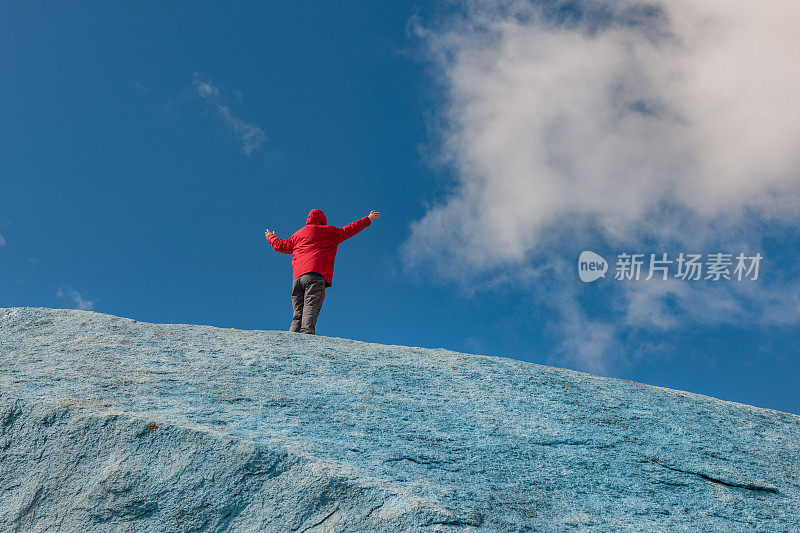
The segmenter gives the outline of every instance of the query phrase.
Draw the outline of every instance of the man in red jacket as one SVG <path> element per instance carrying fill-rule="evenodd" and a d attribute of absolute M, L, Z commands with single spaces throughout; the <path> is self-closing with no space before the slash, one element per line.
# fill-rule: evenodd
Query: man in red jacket
<path fill-rule="evenodd" d="M 340 228 L 328 225 L 325 214 L 320 209 L 314 209 L 309 212 L 306 225 L 286 240 L 278 238 L 275 233 L 267 229 L 265 234 L 268 241 L 277 252 L 292 254 L 293 282 L 292 294 L 293 318 L 289 331 L 315 334 L 315 325 L 324 299 L 326 287 L 331 287 L 336 252 L 339 244 L 358 233 L 380 217 L 379 211 L 371 211 L 369 215 Z"/>

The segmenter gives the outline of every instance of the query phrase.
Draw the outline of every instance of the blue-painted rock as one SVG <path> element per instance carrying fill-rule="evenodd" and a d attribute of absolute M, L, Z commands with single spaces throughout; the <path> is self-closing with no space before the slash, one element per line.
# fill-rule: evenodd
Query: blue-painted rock
<path fill-rule="evenodd" d="M 4 531 L 482 531 L 798 531 L 800 527 L 800 417 L 689 393 L 501 358 L 274 331 L 250 331 L 191 325 L 156 325 L 87 311 L 16 308 L 0 310 L 0 527 Z"/>

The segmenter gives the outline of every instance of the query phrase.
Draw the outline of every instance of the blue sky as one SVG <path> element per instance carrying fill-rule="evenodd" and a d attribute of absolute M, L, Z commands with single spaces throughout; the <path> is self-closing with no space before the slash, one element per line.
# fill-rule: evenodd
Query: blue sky
<path fill-rule="evenodd" d="M 748 66 L 737 43 L 764 34 L 782 36 L 771 13 L 723 13 L 719 20 L 745 20 L 752 26 L 721 23 L 720 39 L 710 40 L 675 22 L 720 15 L 718 5 L 696 13 L 687 1 L 653 10 L 630 7 L 593 11 L 580 3 L 532 5 L 530 12 L 515 12 L 502 4 L 456 12 L 438 2 L 312 2 L 224 5 L 208 3 L 65 6 L 14 1 L 0 7 L 0 276 L 0 306 L 82 307 L 150 322 L 207 324 L 248 329 L 287 329 L 290 319 L 290 258 L 273 252 L 263 240 L 267 226 L 286 238 L 303 224 L 310 208 L 323 208 L 330 222 L 341 226 L 377 208 L 383 219 L 340 247 L 335 272 L 316 331 L 323 335 L 512 357 L 690 391 L 800 414 L 800 399 L 792 389 L 800 375 L 796 252 L 798 131 L 778 96 L 749 81 L 772 73 L 707 68 L 706 57 L 729 57 Z M 765 256 L 758 282 L 625 283 L 608 278 L 584 285 L 576 274 L 578 253 L 594 249 L 612 263 L 617 253 L 760 252 Z M 711 116 L 705 100 L 723 82 L 751 96 L 724 92 Z M 693 53 L 679 55 L 659 34 L 665 27 Z M 792 57 L 776 40 L 773 68 Z M 794 88 L 797 80 L 777 78 L 775 86 Z M 749 110 L 758 100 L 759 132 Z M 659 80 L 690 80 L 675 88 Z"/>

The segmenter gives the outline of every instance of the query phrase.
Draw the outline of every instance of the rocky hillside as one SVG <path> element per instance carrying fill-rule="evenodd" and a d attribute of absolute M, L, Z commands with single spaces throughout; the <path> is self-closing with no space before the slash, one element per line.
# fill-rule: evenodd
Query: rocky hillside
<path fill-rule="evenodd" d="M 247 331 L 191 325 L 156 325 L 87 311 L 15 308 L 0 310 L 0 523 L 5 531 L 557 531 L 569 530 L 636 531 L 650 530 L 789 531 L 800 525 L 800 416 L 737 404 L 689 393 L 500 358 L 272 331 Z"/>

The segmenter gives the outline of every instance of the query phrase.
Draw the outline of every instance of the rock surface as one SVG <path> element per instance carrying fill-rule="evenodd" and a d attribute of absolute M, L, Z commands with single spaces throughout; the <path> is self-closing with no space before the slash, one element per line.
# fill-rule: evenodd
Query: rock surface
<path fill-rule="evenodd" d="M 800 522 L 800 417 L 683 392 L 500 358 L 271 331 L 247 331 L 190 325 L 156 325 L 87 311 L 14 308 L 0 310 L 0 522 L 7 531 L 528 531 L 603 530 L 796 531 Z"/>

